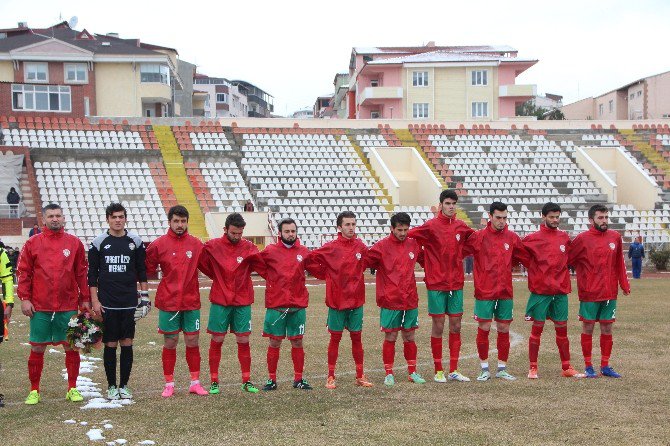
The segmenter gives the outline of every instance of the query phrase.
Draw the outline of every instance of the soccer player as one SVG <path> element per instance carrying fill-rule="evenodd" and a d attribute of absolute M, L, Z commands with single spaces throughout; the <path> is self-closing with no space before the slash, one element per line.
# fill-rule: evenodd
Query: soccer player
<path fill-rule="evenodd" d="M 306 259 L 309 253 L 308 249 L 302 246 L 297 236 L 297 224 L 292 218 L 285 218 L 278 223 L 279 239 L 276 243 L 268 245 L 263 251 L 249 258 L 257 272 L 266 279 L 265 302 L 266 312 L 262 336 L 270 338 L 267 353 L 267 361 L 269 377 L 263 389 L 265 391 L 277 390 L 277 381 L 276 374 L 282 340 L 287 337 L 292 346 L 291 353 L 294 369 L 294 377 L 293 388 L 311 391 L 312 387 L 303 377 L 304 361 L 303 337 L 305 332 L 306 312 L 309 296 L 305 283 Z"/>
<path fill-rule="evenodd" d="M 367 264 L 377 269 L 376 280 L 376 300 L 380 310 L 380 327 L 384 333 L 383 352 L 383 359 L 386 376 L 384 382 L 385 386 L 393 386 L 395 382 L 393 369 L 395 353 L 395 343 L 400 330 L 404 343 L 404 356 L 407 362 L 409 382 L 421 384 L 426 382 L 416 370 L 417 348 L 415 341 L 415 331 L 418 327 L 418 296 L 415 277 L 415 263 L 423 264 L 423 251 L 417 241 L 407 236 L 411 222 L 410 216 L 402 211 L 391 216 L 391 234 L 374 244 L 368 251 Z"/>
<path fill-rule="evenodd" d="M 585 373 L 587 378 L 598 378 L 592 363 L 592 337 L 596 321 L 600 323 L 601 375 L 617 379 L 621 377 L 609 364 L 613 343 L 612 336 L 612 328 L 616 315 L 618 288 L 620 286 L 625 296 L 630 294 L 630 286 L 626 273 L 624 261 L 621 235 L 616 231 L 608 229 L 609 211 L 605 205 L 594 205 L 587 211 L 591 226 L 588 230 L 578 235 L 572 242 L 569 253 L 569 264 L 575 267 L 577 274 L 577 282 L 580 304 L 579 317 L 583 324 L 581 343 L 585 364 Z"/>
<path fill-rule="evenodd" d="M 25 403 L 31 406 L 40 402 L 40 380 L 44 362 L 44 354 L 47 345 L 63 345 L 64 349 L 68 384 L 67 400 L 77 402 L 84 400 L 76 387 L 80 363 L 80 354 L 71 348 L 66 339 L 66 335 L 68 323 L 80 307 L 85 310 L 90 310 L 90 296 L 87 281 L 87 261 L 84 246 L 78 238 L 64 231 L 64 219 L 62 208 L 57 204 L 51 203 L 43 208 L 44 229 L 41 233 L 28 239 L 21 252 L 17 269 L 18 285 L 17 294 L 21 302 L 22 313 L 30 318 L 30 331 L 29 340 L 32 349 L 27 363 L 31 389 Z"/>
<path fill-rule="evenodd" d="M 176 349 L 179 338 L 179 333 L 183 330 L 186 349 L 186 359 L 191 379 L 188 392 L 199 395 L 208 395 L 208 391 L 203 388 L 199 380 L 201 357 L 199 347 L 200 313 L 200 297 L 198 279 L 198 264 L 203 245 L 199 240 L 188 233 L 189 211 L 183 206 L 177 205 L 169 209 L 168 214 L 169 227 L 166 234 L 160 237 L 150 244 L 146 251 L 146 260 L 147 274 L 155 274 L 159 265 L 163 275 L 156 293 L 155 304 L 159 311 L 158 331 L 164 335 L 164 344 L 162 352 L 162 360 L 165 385 L 162 396 L 166 398 L 174 394 L 174 371 L 176 360 Z"/>
<path fill-rule="evenodd" d="M 309 262 L 317 264 L 314 274 L 317 278 L 326 279 L 326 304 L 328 308 L 327 326 L 330 333 L 330 341 L 328 347 L 328 375 L 325 388 L 336 389 L 335 370 L 340 342 L 345 327 L 349 332 L 352 344 L 352 352 L 356 369 L 355 385 L 363 387 L 372 387 L 372 383 L 363 375 L 363 367 L 364 352 L 362 343 L 363 307 L 365 300 L 365 290 L 364 273 L 366 268 L 365 259 L 368 248 L 356 235 L 356 215 L 350 211 L 344 211 L 337 216 L 336 225 L 338 232 L 337 238 L 310 253 Z"/>
<path fill-rule="evenodd" d="M 111 400 L 132 399 L 132 393 L 127 384 L 129 380 L 133 362 L 133 340 L 135 333 L 135 314 L 138 303 L 142 298 L 148 300 L 149 295 L 145 262 L 146 254 L 144 244 L 138 235 L 125 229 L 127 221 L 127 211 L 121 203 L 112 203 L 106 209 L 106 220 L 110 228 L 98 236 L 92 241 L 88 254 L 89 267 L 88 274 L 88 284 L 90 288 L 93 315 L 102 315 L 103 321 L 103 341 L 104 345 L 103 362 L 108 384 L 107 398 Z M 120 359 L 120 379 L 117 386 L 116 374 L 117 362 L 116 352 L 118 343 L 121 345 Z M 140 285 L 139 300 L 137 286 L 138 281 Z"/>
<path fill-rule="evenodd" d="M 522 241 L 526 254 L 523 262 L 528 270 L 528 286 L 530 293 L 525 314 L 525 319 L 533 322 L 529 343 L 529 353 L 530 369 L 527 378 L 538 379 L 538 357 L 541 335 L 547 318 L 555 323 L 556 340 L 562 367 L 562 376 L 580 378 L 585 376 L 576 371 L 570 364 L 569 342 L 567 332 L 568 308 L 568 295 L 571 291 L 570 274 L 567 266 L 570 239 L 567 233 L 558 229 L 560 223 L 561 207 L 557 204 L 548 201 L 542 208 L 542 223 L 539 230 L 525 237 Z"/>
<path fill-rule="evenodd" d="M 492 320 L 496 320 L 498 358 L 498 368 L 495 377 L 510 380 L 517 379 L 506 371 L 506 366 L 510 349 L 509 328 L 513 318 L 513 304 L 512 267 L 523 258 L 524 251 L 519 236 L 507 228 L 507 205 L 501 202 L 494 202 L 490 205 L 488 226 L 473 233 L 466 242 L 465 251 L 474 256 L 474 275 L 475 299 L 474 318 L 479 324 L 476 341 L 482 371 L 476 380 L 485 382 L 491 378 L 488 361 L 489 336 Z"/>
<path fill-rule="evenodd" d="M 7 329 L 11 316 L 14 304 L 13 271 L 11 262 L 2 245 L 0 248 L 0 281 L 2 285 L 2 302 L 3 326 L 0 332 L 0 342 L 3 342 L 7 334 Z"/>
<path fill-rule="evenodd" d="M 209 297 L 211 303 L 207 331 L 212 335 L 209 350 L 209 362 L 211 382 L 209 393 L 216 394 L 220 393 L 218 374 L 221 356 L 221 350 L 225 335 L 229 331 L 235 334 L 238 354 L 242 375 L 242 391 L 258 393 L 258 389 L 250 381 L 251 356 L 249 338 L 251 331 L 251 305 L 254 301 L 254 293 L 251 277 L 251 264 L 242 260 L 258 252 L 258 248 L 251 242 L 242 238 L 246 222 L 240 213 L 232 213 L 226 217 L 223 237 L 210 240 L 205 245 L 199 260 L 199 269 L 213 281 Z"/>
<path fill-rule="evenodd" d="M 436 217 L 409 231 L 409 237 L 416 239 L 423 248 L 425 257 L 425 282 L 428 293 L 428 313 L 432 317 L 431 346 L 435 371 L 434 381 L 443 383 L 447 381 L 470 382 L 469 378 L 463 375 L 457 370 L 461 345 L 461 322 L 463 311 L 463 293 L 464 277 L 462 249 L 467 239 L 474 231 L 462 221 L 456 218 L 456 206 L 458 197 L 454 190 L 443 190 L 439 197 L 439 211 Z M 445 321 L 445 315 L 448 316 L 449 324 L 448 344 L 450 356 L 448 377 L 444 375 L 442 360 L 442 343 Z"/>

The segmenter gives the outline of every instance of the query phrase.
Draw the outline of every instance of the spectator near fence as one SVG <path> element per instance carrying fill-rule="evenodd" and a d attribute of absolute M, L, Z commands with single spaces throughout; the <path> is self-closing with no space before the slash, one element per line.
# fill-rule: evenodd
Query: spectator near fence
<path fill-rule="evenodd" d="M 634 279 L 641 279 L 642 261 L 645 257 L 644 247 L 641 240 L 641 237 L 637 237 L 629 247 L 628 257 L 632 260 L 632 273 Z"/>
<path fill-rule="evenodd" d="M 21 198 L 15 188 L 11 187 L 9 192 L 7 196 L 7 202 L 10 206 L 10 210 L 9 217 L 12 218 L 18 218 L 18 205 L 21 200 Z"/>

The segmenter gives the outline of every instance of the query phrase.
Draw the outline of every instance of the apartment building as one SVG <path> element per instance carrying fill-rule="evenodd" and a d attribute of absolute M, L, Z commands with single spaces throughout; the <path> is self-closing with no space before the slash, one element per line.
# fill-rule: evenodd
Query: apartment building
<path fill-rule="evenodd" d="M 247 98 L 245 90 L 241 91 L 238 85 L 234 85 L 225 78 L 215 77 L 211 77 L 200 73 L 196 73 L 193 80 L 194 84 L 194 115 L 214 118 L 219 117 L 247 117 L 249 110 Z"/>
<path fill-rule="evenodd" d="M 43 116 L 68 117 L 81 117 L 98 115 L 131 117 L 148 116 L 179 116 L 180 111 L 174 100 L 175 91 L 184 89 L 178 70 L 178 54 L 175 49 L 144 43 L 137 39 L 123 39 L 114 33 L 104 35 L 71 29 L 67 21 L 44 29 L 30 28 L 25 25 L 0 31 L 0 115 L 28 115 L 37 113 Z"/>
<path fill-rule="evenodd" d="M 354 119 L 373 119 L 496 120 L 515 116 L 515 107 L 536 96 L 536 85 L 516 85 L 516 77 L 537 63 L 537 59 L 519 58 L 517 49 L 507 46 L 436 46 L 433 41 L 424 46 L 416 47 L 378 47 L 370 48 L 354 47 L 351 54 L 349 70 L 348 117 Z"/>
<path fill-rule="evenodd" d="M 567 119 L 582 120 L 586 119 L 607 120 L 633 120 L 670 118 L 670 71 L 643 78 L 596 97 L 589 97 L 564 106 L 561 109 Z"/>
<path fill-rule="evenodd" d="M 243 80 L 231 80 L 230 83 L 238 88 L 241 94 L 246 95 L 248 104 L 248 117 L 272 117 L 272 113 L 274 112 L 273 96 L 251 83 Z"/>

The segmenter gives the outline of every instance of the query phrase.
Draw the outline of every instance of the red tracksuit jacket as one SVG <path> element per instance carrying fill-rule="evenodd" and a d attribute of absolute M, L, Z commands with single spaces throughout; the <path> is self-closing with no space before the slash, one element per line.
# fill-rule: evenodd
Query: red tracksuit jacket
<path fill-rule="evenodd" d="M 254 269 L 266 279 L 265 308 L 307 308 L 309 301 L 309 295 L 305 283 L 305 272 L 307 268 L 306 259 L 310 251 L 297 240 L 292 247 L 287 248 L 280 239 L 276 243 L 269 245 L 261 252 L 249 257 Z"/>
<path fill-rule="evenodd" d="M 159 265 L 163 275 L 156 292 L 155 306 L 159 309 L 165 311 L 182 311 L 199 309 L 201 305 L 198 278 L 198 264 L 203 245 L 199 240 L 186 232 L 180 237 L 169 228 L 167 233 L 150 244 L 146 251 L 146 262 L 147 274 L 155 274 Z"/>
<path fill-rule="evenodd" d="M 326 305 L 330 308 L 338 310 L 347 310 L 362 306 L 365 302 L 365 286 L 363 274 L 366 268 L 366 256 L 368 249 L 364 243 L 356 237 L 348 240 L 339 233 L 337 239 L 325 244 L 320 248 L 311 251 L 308 260 L 308 266 L 315 277 L 326 280 Z"/>
<path fill-rule="evenodd" d="M 244 306 L 251 305 L 254 301 L 254 292 L 251 279 L 252 265 L 248 262 L 243 262 L 245 258 L 258 253 L 258 248 L 250 241 L 242 239 L 236 244 L 231 243 L 227 236 L 223 236 L 209 241 L 205 244 L 199 260 L 199 268 L 202 272 L 213 280 L 209 298 L 212 303 L 225 306 Z"/>
<path fill-rule="evenodd" d="M 630 293 L 630 285 L 627 277 L 623 254 L 621 235 L 617 231 L 609 230 L 602 232 L 592 227 L 587 231 L 581 233 L 573 240 L 570 247 L 568 263 L 576 268 L 579 300 L 589 302 L 603 301 L 617 299 L 619 284 L 626 293 Z"/>
<path fill-rule="evenodd" d="M 466 240 L 475 231 L 467 226 L 464 222 L 455 218 L 447 218 L 440 212 L 437 217 L 429 220 L 422 225 L 410 230 L 409 236 L 417 240 L 424 250 L 425 260 L 425 281 L 427 290 L 446 291 L 462 290 L 464 283 L 464 269 L 462 264 L 463 254 L 462 250 Z"/>
<path fill-rule="evenodd" d="M 542 224 L 539 231 L 530 234 L 521 240 L 526 254 L 521 261 L 528 270 L 528 288 L 532 293 L 545 295 L 568 294 L 572 291 L 568 266 L 568 255 L 570 247 L 570 239 L 567 233 L 558 229 L 552 229 Z"/>
<path fill-rule="evenodd" d="M 406 310 L 418 308 L 418 298 L 415 275 L 415 266 L 417 262 L 423 266 L 423 250 L 415 239 L 408 237 L 403 241 L 398 240 L 394 235 L 390 235 L 374 244 L 368 252 L 367 265 L 376 269 L 376 299 L 378 307 L 394 310 Z"/>
<path fill-rule="evenodd" d="M 21 251 L 17 267 L 18 288 L 17 294 L 20 299 L 31 301 L 36 311 L 54 312 L 71 311 L 77 311 L 80 303 L 90 301 L 90 296 L 87 279 L 88 269 L 87 257 L 82 242 L 76 237 L 61 230 L 56 232 L 50 230 L 45 227 L 42 232 L 28 239 Z"/>
<path fill-rule="evenodd" d="M 474 258 L 474 274 L 475 298 L 481 300 L 513 299 L 512 269 L 523 257 L 523 248 L 519 236 L 506 227 L 501 231 L 496 231 L 489 222 L 486 228 L 477 231 L 468 238 L 464 249 L 465 255 L 473 254 Z"/>

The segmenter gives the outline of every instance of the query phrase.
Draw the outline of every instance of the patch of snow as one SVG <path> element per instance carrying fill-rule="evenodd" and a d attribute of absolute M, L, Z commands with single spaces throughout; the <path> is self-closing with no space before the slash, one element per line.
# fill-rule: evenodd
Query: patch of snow
<path fill-rule="evenodd" d="M 110 429 L 114 427 L 112 426 L 114 425 L 107 423 L 102 426 L 106 429 Z"/>
<path fill-rule="evenodd" d="M 156 344 L 156 342 L 152 341 L 148 342 L 149 345 L 155 346 Z"/>
<path fill-rule="evenodd" d="M 87 402 L 87 404 L 81 407 L 82 410 L 89 409 L 111 409 L 120 408 L 124 406 L 117 401 L 109 401 L 104 398 L 93 398 Z"/>
<path fill-rule="evenodd" d="M 63 423 L 68 424 L 75 424 L 77 423 L 76 420 L 70 419 L 63 421 Z"/>
<path fill-rule="evenodd" d="M 97 362 L 102 361 L 102 358 L 94 357 L 90 356 L 80 355 L 82 361 L 90 361 Z"/>
<path fill-rule="evenodd" d="M 78 388 L 82 397 L 87 398 L 99 398 L 103 396 L 101 392 L 97 391 L 82 391 Z"/>
<path fill-rule="evenodd" d="M 28 343 L 24 343 L 26 342 L 22 343 L 19 345 L 26 346 L 30 346 L 30 344 Z"/>
<path fill-rule="evenodd" d="M 102 434 L 102 430 L 100 429 L 90 429 L 86 434 L 89 438 L 90 441 L 95 441 L 104 440 L 105 438 Z"/>
<path fill-rule="evenodd" d="M 63 354 L 65 354 L 62 351 L 54 349 L 55 348 L 50 348 L 48 351 L 48 353 Z"/>
<path fill-rule="evenodd" d="M 88 422 L 84 421 L 83 421 L 79 423 L 83 426 L 89 425 L 88 424 Z"/>
<path fill-rule="evenodd" d="M 138 444 L 143 445 L 155 445 L 156 443 L 154 441 L 150 440 L 145 440 L 138 442 Z"/>
<path fill-rule="evenodd" d="M 127 440 L 125 439 L 117 439 L 114 441 L 118 444 L 126 444 L 127 442 Z"/>

